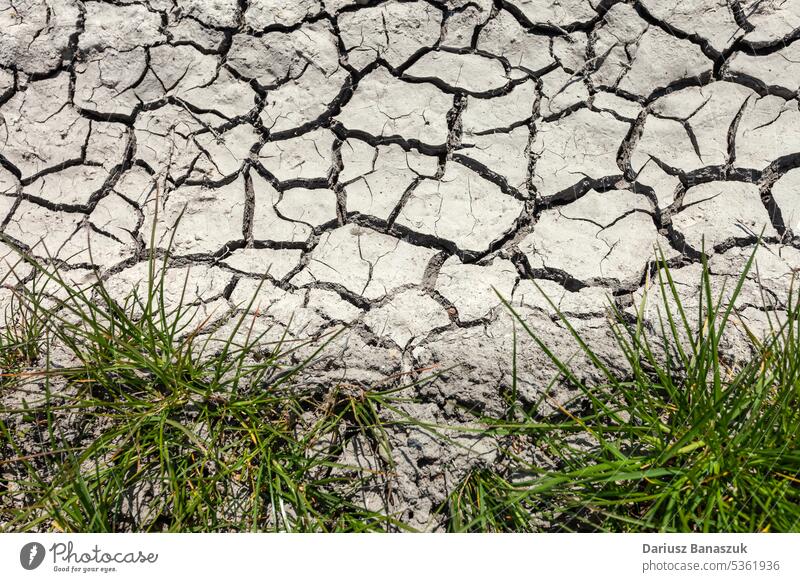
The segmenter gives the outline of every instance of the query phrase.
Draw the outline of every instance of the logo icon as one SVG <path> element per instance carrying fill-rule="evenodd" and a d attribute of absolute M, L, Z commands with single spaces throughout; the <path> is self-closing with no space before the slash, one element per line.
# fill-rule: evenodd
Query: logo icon
<path fill-rule="evenodd" d="M 23 568 L 27 570 L 33 570 L 40 566 L 45 557 L 45 549 L 43 545 L 37 542 L 30 542 L 23 546 L 20 552 L 20 562 Z"/>

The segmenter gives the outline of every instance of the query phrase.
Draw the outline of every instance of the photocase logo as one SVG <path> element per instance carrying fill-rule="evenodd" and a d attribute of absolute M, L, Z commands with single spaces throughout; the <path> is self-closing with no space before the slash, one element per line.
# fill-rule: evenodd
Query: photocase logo
<path fill-rule="evenodd" d="M 33 570 L 40 566 L 45 557 L 45 549 L 43 545 L 37 542 L 30 542 L 23 546 L 20 552 L 20 562 L 23 568 L 27 570 Z"/>

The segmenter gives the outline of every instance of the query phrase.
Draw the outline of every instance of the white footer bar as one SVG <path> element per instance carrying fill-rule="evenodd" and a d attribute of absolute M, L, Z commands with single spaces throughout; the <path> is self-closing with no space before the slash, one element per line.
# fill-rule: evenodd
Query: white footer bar
<path fill-rule="evenodd" d="M 234 581 L 249 580 L 316 580 L 324 582 L 395 581 L 437 580 L 449 582 L 511 580 L 515 582 L 546 580 L 697 580 L 800 581 L 800 534 L 693 534 L 689 535 L 631 534 L 627 535 L 549 534 L 448 534 L 340 535 L 264 534 L 0 534 L 0 581 L 95 579 L 121 581 L 154 579 Z"/>

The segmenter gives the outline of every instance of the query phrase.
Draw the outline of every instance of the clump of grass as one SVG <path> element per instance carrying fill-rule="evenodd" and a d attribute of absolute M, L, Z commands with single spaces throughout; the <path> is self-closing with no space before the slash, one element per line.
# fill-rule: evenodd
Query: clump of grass
<path fill-rule="evenodd" d="M 75 287 L 54 268 L 26 256 L 46 290 L 30 285 L 16 287 L 15 323 L 21 319 L 25 335 L 2 335 L 2 357 L 24 357 L 28 368 L 18 366 L 6 374 L 0 406 L 0 528 L 10 531 L 56 530 L 80 532 L 133 531 L 384 531 L 402 526 L 383 511 L 368 511 L 359 500 L 366 490 L 381 494 L 382 473 L 392 470 L 380 408 L 391 405 L 392 391 L 341 387 L 311 388 L 297 381 L 298 375 L 324 345 L 298 364 L 290 364 L 290 355 L 301 347 L 286 341 L 266 342 L 266 331 L 254 332 L 253 301 L 238 313 L 227 335 L 209 333 L 198 306 L 185 302 L 186 280 L 177 302 L 165 290 L 168 254 L 161 261 L 151 254 L 147 279 L 122 299 L 116 299 L 101 280 L 86 288 Z M 341 457 L 353 438 L 360 438 L 374 449 L 376 470 L 342 464 Z M 68 364 L 51 365 L 49 355 L 55 346 L 70 356 Z M 27 351 L 33 329 L 38 342 L 44 342 L 44 350 Z"/>
<path fill-rule="evenodd" d="M 8 284 L 10 280 L 14 280 L 15 268 L 19 266 L 22 261 L 18 261 L 15 265 L 9 265 L 8 271 L 0 280 L 0 288 L 7 292 L 8 300 L 1 316 L 4 323 L 0 328 L 0 387 L 5 382 L 9 375 L 20 370 L 36 361 L 40 355 L 42 342 L 43 328 L 42 314 L 39 312 L 37 304 L 26 301 L 12 285 Z M 36 282 L 34 282 L 30 293 L 37 295 Z M 7 257 L 1 257 L 0 261 L 7 261 Z"/>
<path fill-rule="evenodd" d="M 537 531 L 538 523 L 534 518 L 529 504 L 525 503 L 524 496 L 506 476 L 501 475 L 497 470 L 489 468 L 480 468 L 473 471 L 455 487 L 449 497 L 446 510 L 448 517 L 448 530 L 456 532 L 530 532 Z"/>
<path fill-rule="evenodd" d="M 712 297 L 711 275 L 704 260 L 696 324 L 691 323 L 662 254 L 658 282 L 661 298 L 657 329 L 648 332 L 641 305 L 635 322 L 611 304 L 611 327 L 616 342 L 630 369 L 625 375 L 611 370 L 551 302 L 551 306 L 603 381 L 589 384 L 581 373 L 557 357 L 507 302 L 517 321 L 559 370 L 558 380 L 580 390 L 578 400 L 562 407 L 557 414 L 543 420 L 538 411 L 515 406 L 507 419 L 486 419 L 493 434 L 525 440 L 550 456 L 554 465 L 544 468 L 508 450 L 508 468 L 472 472 L 451 495 L 447 509 L 451 531 L 534 531 L 544 529 L 559 531 L 666 532 L 787 532 L 800 530 L 800 303 L 791 292 L 784 323 L 772 325 L 772 332 L 764 341 L 748 331 L 753 355 L 743 366 L 730 367 L 722 361 L 720 343 L 736 313 L 733 307 L 754 261 L 752 255 L 731 293 Z"/>

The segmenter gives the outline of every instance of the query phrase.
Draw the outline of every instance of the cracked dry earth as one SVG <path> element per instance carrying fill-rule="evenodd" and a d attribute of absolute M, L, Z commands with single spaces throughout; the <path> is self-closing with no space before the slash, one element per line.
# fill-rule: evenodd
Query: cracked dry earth
<path fill-rule="evenodd" d="M 200 305 L 211 327 L 223 328 L 269 274 L 259 292 L 260 320 L 274 338 L 308 339 L 345 324 L 350 328 L 329 347 L 312 369 L 316 381 L 379 385 L 406 383 L 438 369 L 442 376 L 409 389 L 407 412 L 427 422 L 453 426 L 474 422 L 464 410 L 501 414 L 511 385 L 512 321 L 491 288 L 497 288 L 562 357 L 576 349 L 533 283 L 540 285 L 599 351 L 615 359 L 604 312 L 609 298 L 628 311 L 650 289 L 646 282 L 655 275 L 654 246 L 660 245 L 673 267 L 679 290 L 692 302 L 704 247 L 716 284 L 740 271 L 762 230 L 766 245 L 757 256 L 764 297 L 751 280 L 739 302 L 740 318 L 754 329 L 765 329 L 767 311 L 785 307 L 792 273 L 800 267 L 800 72 L 800 0 L 121 0 L 0 0 L 0 229 L 10 242 L 41 257 L 51 253 L 76 285 L 88 284 L 96 273 L 122 295 L 144 276 L 151 227 L 162 251 L 174 233 L 169 281 L 176 294 L 188 269 L 190 299 Z M 433 512 L 471 466 L 501 462 L 497 441 L 454 430 L 448 443 L 413 428 L 395 428 L 390 435 L 396 455 L 390 496 L 375 494 L 367 504 L 385 503 L 413 528 L 440 528 Z M 545 356 L 520 337 L 518 399 L 537 402 L 553 373 Z M 551 403 L 570 396 L 560 387 L 546 398 Z"/>

